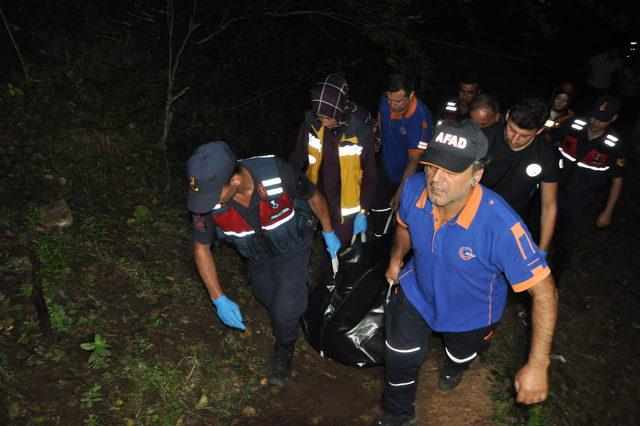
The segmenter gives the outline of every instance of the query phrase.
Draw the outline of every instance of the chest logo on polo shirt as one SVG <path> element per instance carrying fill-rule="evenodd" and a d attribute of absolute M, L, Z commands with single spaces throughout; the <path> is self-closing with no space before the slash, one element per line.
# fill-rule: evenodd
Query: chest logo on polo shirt
<path fill-rule="evenodd" d="M 407 134 L 407 131 L 405 127 L 401 127 L 400 130 L 401 135 L 403 135 L 403 136 Z"/>
<path fill-rule="evenodd" d="M 532 163 L 527 166 L 525 171 L 528 176 L 533 177 L 537 176 L 541 173 L 542 169 L 540 165 L 536 163 Z"/>
<path fill-rule="evenodd" d="M 461 247 L 458 251 L 460 258 L 466 261 L 470 260 L 473 258 L 475 258 L 475 254 L 473 253 L 473 249 L 469 247 Z"/>

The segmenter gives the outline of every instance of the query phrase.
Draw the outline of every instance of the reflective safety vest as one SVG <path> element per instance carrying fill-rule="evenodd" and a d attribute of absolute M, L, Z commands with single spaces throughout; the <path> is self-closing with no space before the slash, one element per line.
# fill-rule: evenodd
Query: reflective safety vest
<path fill-rule="evenodd" d="M 552 119 L 550 118 L 547 119 L 544 125 L 545 129 L 554 129 L 560 127 L 562 124 L 571 119 L 576 115 L 572 110 L 568 110 L 559 115 Z"/>
<path fill-rule="evenodd" d="M 587 126 L 588 118 L 580 117 L 573 120 L 570 130 L 564 137 L 560 143 L 559 150 L 563 157 L 569 161 L 569 164 L 598 172 L 605 172 L 609 170 L 611 162 L 610 157 L 615 156 L 616 147 L 621 143 L 619 135 L 613 131 L 609 129 L 600 137 L 600 143 L 597 144 L 583 156 L 579 159 L 577 155 L 579 139 L 583 132 L 587 132 Z"/>
<path fill-rule="evenodd" d="M 362 131 L 370 131 L 367 125 L 351 114 L 347 124 L 342 126 L 338 150 L 340 170 L 340 211 L 342 217 L 348 216 L 357 213 L 361 210 L 360 200 L 361 184 L 363 173 L 361 165 L 361 156 L 363 149 L 363 143 L 358 136 Z M 323 142 L 326 129 L 322 126 L 311 112 L 307 111 L 305 115 L 305 126 L 308 130 L 308 167 L 305 174 L 314 185 L 318 182 L 323 153 Z"/>
<path fill-rule="evenodd" d="M 254 191 L 258 192 L 259 202 L 259 222 L 260 228 L 256 229 L 247 222 L 232 204 L 216 205 L 211 213 L 218 237 L 233 243 L 242 256 L 254 259 L 261 259 L 284 254 L 303 238 L 310 229 L 310 221 L 311 215 L 306 201 L 294 199 L 284 188 L 282 180 L 278 173 L 277 163 L 273 155 L 248 158 L 239 161 L 242 166 L 248 169 L 254 181 Z"/>

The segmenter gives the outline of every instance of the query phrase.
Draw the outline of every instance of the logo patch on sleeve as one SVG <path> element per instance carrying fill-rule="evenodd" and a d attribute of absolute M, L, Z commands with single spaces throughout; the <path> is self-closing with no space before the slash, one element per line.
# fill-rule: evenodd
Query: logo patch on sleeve
<path fill-rule="evenodd" d="M 206 224 L 205 219 L 203 216 L 199 215 L 192 215 L 193 221 L 193 226 L 195 230 L 202 232 L 206 232 Z"/>

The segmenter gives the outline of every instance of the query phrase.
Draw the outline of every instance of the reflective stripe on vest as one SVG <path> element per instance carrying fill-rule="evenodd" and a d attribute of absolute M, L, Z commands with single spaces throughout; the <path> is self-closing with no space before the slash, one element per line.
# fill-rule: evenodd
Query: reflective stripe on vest
<path fill-rule="evenodd" d="M 341 210 L 341 214 L 342 216 L 346 216 L 357 213 L 361 210 L 360 204 L 356 206 L 351 208 L 342 208 Z"/>
<path fill-rule="evenodd" d="M 570 160 L 574 162 L 576 161 L 576 158 L 575 158 L 570 155 L 561 147 L 559 147 L 559 150 L 563 156 L 564 156 Z"/>
<path fill-rule="evenodd" d="M 295 215 L 295 211 L 292 209 L 290 214 L 289 214 L 282 219 L 270 225 L 262 226 L 262 229 L 267 230 L 271 230 L 276 228 L 282 225 L 292 219 Z"/>
<path fill-rule="evenodd" d="M 591 166 L 582 162 L 577 162 L 577 166 L 593 170 L 600 171 L 605 171 L 609 169 L 611 167 L 607 166 L 603 167 L 599 167 Z"/>
<path fill-rule="evenodd" d="M 324 126 L 317 129 L 312 125 L 310 125 L 311 131 L 308 132 L 307 141 L 308 163 L 308 167 L 305 174 L 308 179 L 315 185 L 316 185 L 319 179 L 319 173 L 322 160 L 323 151 L 322 150 L 322 141 L 324 134 Z"/>
<path fill-rule="evenodd" d="M 250 235 L 255 234 L 255 231 L 251 230 L 251 231 L 238 232 L 230 231 L 225 231 L 225 230 L 221 228 L 221 231 L 226 235 L 238 237 L 244 237 Z"/>
<path fill-rule="evenodd" d="M 352 145 L 348 146 L 340 146 L 338 150 L 339 151 L 339 155 L 340 157 L 347 156 L 360 156 L 362 152 L 363 148 L 361 146 L 357 145 Z"/>
<path fill-rule="evenodd" d="M 232 242 L 243 256 L 250 258 L 261 259 L 279 255 L 285 253 L 301 240 L 309 230 L 300 226 L 306 220 L 307 214 L 304 210 L 296 211 L 294 199 L 290 197 L 283 185 L 284 181 L 279 174 L 278 161 L 271 156 L 239 160 L 241 165 L 249 170 L 254 180 L 258 199 L 258 221 L 252 225 L 244 218 L 233 202 L 227 205 L 218 206 L 211 213 L 219 237 Z"/>
<path fill-rule="evenodd" d="M 262 181 L 262 184 L 265 188 L 267 196 L 271 196 L 279 194 L 283 192 L 283 188 L 281 186 L 277 186 L 275 185 L 280 185 L 282 182 L 280 177 L 270 179 Z M 273 187 L 274 188 L 269 188 L 269 187 Z"/>
<path fill-rule="evenodd" d="M 362 174 L 361 157 L 363 149 L 359 139 L 360 130 L 366 131 L 367 126 L 356 118 L 342 128 L 343 132 L 340 137 L 337 149 L 337 154 L 339 162 L 339 174 L 334 179 L 340 179 L 340 212 L 342 217 L 356 213 L 361 209 L 360 202 Z M 317 184 L 319 180 L 319 173 L 325 151 L 322 146 L 324 141 L 325 127 L 316 128 L 311 116 L 306 116 L 305 120 L 308 130 L 307 140 L 308 162 L 308 167 L 305 174 L 313 184 Z M 329 155 L 335 155 L 332 151 Z"/>
<path fill-rule="evenodd" d="M 566 158 L 577 165 L 579 167 L 600 172 L 604 172 L 610 169 L 610 165 L 604 165 L 609 154 L 607 148 L 614 148 L 620 138 L 608 133 L 603 136 L 600 148 L 596 147 L 591 149 L 586 155 L 577 160 L 578 140 L 577 132 L 585 132 L 584 128 L 587 124 L 586 120 L 578 119 L 574 119 L 571 125 L 574 132 L 565 136 L 559 148 L 560 153 Z M 604 159 L 600 156 L 604 156 Z M 593 165 L 594 163 L 599 165 Z"/>

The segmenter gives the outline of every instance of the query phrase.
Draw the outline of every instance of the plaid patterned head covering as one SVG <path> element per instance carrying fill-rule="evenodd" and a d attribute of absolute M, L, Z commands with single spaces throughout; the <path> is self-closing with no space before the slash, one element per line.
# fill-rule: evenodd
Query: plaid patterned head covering
<path fill-rule="evenodd" d="M 311 109 L 313 113 L 325 115 L 336 120 L 342 124 L 342 117 L 347 113 L 349 108 L 348 95 L 348 85 L 346 81 L 343 77 L 336 74 L 330 74 L 324 80 L 317 83 L 311 90 Z"/>

